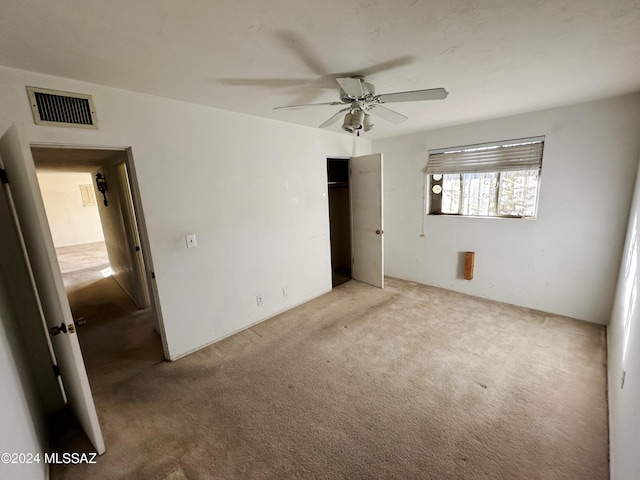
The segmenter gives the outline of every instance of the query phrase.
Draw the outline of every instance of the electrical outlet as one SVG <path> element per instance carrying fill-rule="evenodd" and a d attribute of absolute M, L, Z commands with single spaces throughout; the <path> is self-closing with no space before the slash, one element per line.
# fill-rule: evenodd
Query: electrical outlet
<path fill-rule="evenodd" d="M 287 287 L 283 287 L 282 291 L 283 293 L 283 297 L 287 297 L 289 294 L 289 288 Z"/>
<path fill-rule="evenodd" d="M 258 306 L 262 306 L 263 304 L 263 297 L 262 295 L 258 295 L 257 297 L 256 295 L 256 302 Z"/>

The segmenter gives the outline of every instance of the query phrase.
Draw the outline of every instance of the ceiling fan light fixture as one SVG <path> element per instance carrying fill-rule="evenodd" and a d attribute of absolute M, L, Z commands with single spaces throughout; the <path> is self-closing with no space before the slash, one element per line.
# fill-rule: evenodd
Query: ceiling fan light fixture
<path fill-rule="evenodd" d="M 374 128 L 375 125 L 373 124 L 369 113 L 365 114 L 363 126 L 364 126 L 364 131 L 367 132 Z"/>
<path fill-rule="evenodd" d="M 353 128 L 352 124 L 353 120 L 353 116 L 350 112 L 345 115 L 344 121 L 342 127 L 342 129 L 350 133 L 353 133 L 355 129 Z"/>
<path fill-rule="evenodd" d="M 357 109 L 359 110 L 354 111 L 352 120 L 351 124 L 354 130 L 359 130 L 363 128 L 363 124 L 365 119 L 365 112 L 361 109 Z"/>

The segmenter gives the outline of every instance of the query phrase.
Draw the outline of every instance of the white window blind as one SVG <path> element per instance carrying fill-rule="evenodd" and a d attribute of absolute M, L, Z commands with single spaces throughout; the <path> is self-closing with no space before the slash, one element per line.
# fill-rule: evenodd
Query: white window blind
<path fill-rule="evenodd" d="M 429 151 L 428 161 L 426 171 L 427 175 L 442 174 L 451 174 L 532 170 L 540 170 L 544 145 L 544 137 L 533 137 L 524 139 L 512 140 Z"/>

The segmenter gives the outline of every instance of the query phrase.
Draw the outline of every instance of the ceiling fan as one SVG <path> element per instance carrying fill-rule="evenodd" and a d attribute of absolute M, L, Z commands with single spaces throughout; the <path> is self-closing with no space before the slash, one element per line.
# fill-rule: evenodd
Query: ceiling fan
<path fill-rule="evenodd" d="M 275 107 L 275 109 L 294 109 L 313 106 L 338 106 L 347 105 L 347 107 L 340 110 L 319 126 L 322 128 L 327 127 L 336 123 L 345 111 L 342 129 L 350 133 L 371 130 L 374 126 L 370 118 L 370 113 L 394 124 L 403 123 L 408 117 L 383 106 L 383 104 L 399 102 L 407 102 L 446 99 L 448 92 L 443 88 L 438 88 L 376 95 L 374 84 L 366 82 L 366 76 L 358 75 L 335 79 L 340 87 L 340 101 Z"/>

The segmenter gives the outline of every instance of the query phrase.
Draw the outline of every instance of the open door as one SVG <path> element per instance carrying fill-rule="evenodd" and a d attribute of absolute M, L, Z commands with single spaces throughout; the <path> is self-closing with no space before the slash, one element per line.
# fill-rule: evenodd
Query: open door
<path fill-rule="evenodd" d="M 132 251 L 133 269 L 137 278 L 138 290 L 138 298 L 134 300 L 138 308 L 146 308 L 151 307 L 145 267 L 142 252 L 140 235 L 133 202 L 129 176 L 128 173 L 126 163 L 117 164 L 116 168 L 118 173 L 119 189 L 121 193 L 121 205 L 126 237 Z"/>
<path fill-rule="evenodd" d="M 350 158 L 350 176 L 352 239 L 352 278 L 380 288 L 384 288 L 384 267 L 383 218 L 383 162 L 382 153 Z"/>
<path fill-rule="evenodd" d="M 106 451 L 72 315 L 58 264 L 29 146 L 22 136 L 19 128 L 15 123 L 0 139 L 0 155 L 8 178 L 7 193 L 9 200 L 13 205 L 14 221 L 15 227 L 24 242 L 25 268 L 31 268 L 33 293 L 39 300 L 47 327 L 51 335 L 51 342 L 59 370 L 68 404 L 99 455 Z"/>

